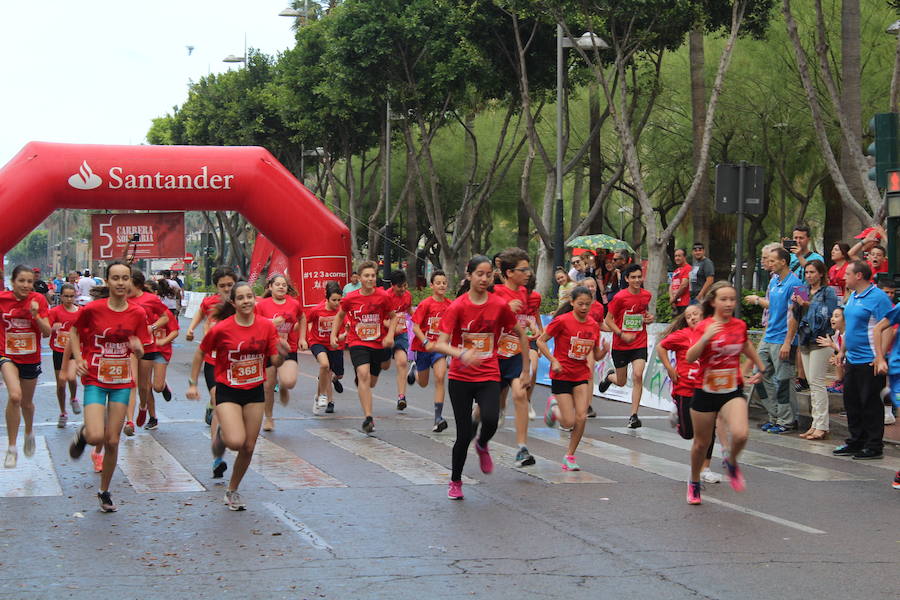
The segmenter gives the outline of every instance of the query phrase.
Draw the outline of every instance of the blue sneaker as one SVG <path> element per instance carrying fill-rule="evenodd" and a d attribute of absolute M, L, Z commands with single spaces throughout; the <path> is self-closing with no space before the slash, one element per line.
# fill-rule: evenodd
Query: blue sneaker
<path fill-rule="evenodd" d="M 228 467 L 227 463 L 220 457 L 216 457 L 213 462 L 213 478 L 222 478 L 224 473 Z"/>
<path fill-rule="evenodd" d="M 775 426 L 773 422 L 768 421 L 759 426 L 759 428 L 763 431 L 769 431 L 769 429 Z"/>
<path fill-rule="evenodd" d="M 769 433 L 776 434 L 780 434 L 785 433 L 789 431 L 789 427 L 782 425 L 774 425 L 766 430 Z"/>

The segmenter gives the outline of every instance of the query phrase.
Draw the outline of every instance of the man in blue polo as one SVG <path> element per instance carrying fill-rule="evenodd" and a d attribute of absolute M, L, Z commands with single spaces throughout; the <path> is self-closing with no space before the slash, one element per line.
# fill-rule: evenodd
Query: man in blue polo
<path fill-rule="evenodd" d="M 823 256 L 809 249 L 810 241 L 810 228 L 805 225 L 798 225 L 794 229 L 792 234 L 794 245 L 791 249 L 790 264 L 791 271 L 803 282 L 805 282 L 805 268 L 808 262 L 818 260 L 826 264 Z"/>
<path fill-rule="evenodd" d="M 763 383 L 766 393 L 766 398 L 761 400 L 768 414 L 767 421 L 760 427 L 765 431 L 777 434 L 795 430 L 797 411 L 792 393 L 792 381 L 794 374 L 794 368 L 790 360 L 792 345 L 797 329 L 797 321 L 788 318 L 794 288 L 803 284 L 789 269 L 791 254 L 781 246 L 776 246 L 769 251 L 767 258 L 772 276 L 765 299 L 751 294 L 745 299 L 748 303 L 760 305 L 768 308 L 768 321 L 763 339 L 759 349 L 759 356 L 766 369 Z"/>
<path fill-rule="evenodd" d="M 850 456 L 858 460 L 879 459 L 883 457 L 884 414 L 881 393 L 886 383 L 885 374 L 875 375 L 873 367 L 875 352 L 873 345 L 873 332 L 877 323 L 893 308 L 888 295 L 871 282 L 872 270 L 866 262 L 858 260 L 849 264 L 846 271 L 847 290 L 851 293 L 844 307 L 845 331 L 842 347 L 837 359 L 844 362 L 844 391 L 843 398 L 849 432 L 846 443 L 834 449 L 833 454 L 840 456 Z"/>

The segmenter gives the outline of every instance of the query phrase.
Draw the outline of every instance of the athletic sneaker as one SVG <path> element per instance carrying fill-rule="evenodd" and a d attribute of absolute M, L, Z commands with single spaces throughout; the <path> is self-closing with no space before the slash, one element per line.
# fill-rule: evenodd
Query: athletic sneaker
<path fill-rule="evenodd" d="M 25 435 L 24 440 L 24 449 L 23 449 L 25 457 L 31 457 L 34 455 L 36 448 L 36 440 L 34 432 Z"/>
<path fill-rule="evenodd" d="M 17 464 L 17 451 L 14 449 L 8 449 L 5 457 L 4 466 L 6 468 L 15 468 Z"/>
<path fill-rule="evenodd" d="M 374 424 L 374 420 L 372 416 L 367 416 L 363 422 L 361 426 L 362 431 L 367 434 L 373 432 L 375 429 Z"/>
<path fill-rule="evenodd" d="M 339 379 L 335 378 L 334 377 L 332 381 L 334 389 L 337 393 L 343 393 L 344 389 L 342 384 Z"/>
<path fill-rule="evenodd" d="M 464 498 L 462 490 L 462 481 L 452 481 L 452 479 L 449 483 L 448 492 L 448 498 L 452 500 L 461 500 Z"/>
<path fill-rule="evenodd" d="M 204 419 L 207 426 L 211 426 L 212 419 L 213 413 L 213 407 L 208 405 L 205 410 L 205 417 Z"/>
<path fill-rule="evenodd" d="M 102 472 L 103 466 L 103 453 L 93 450 L 91 454 L 91 458 L 93 463 L 95 473 L 99 473 Z"/>
<path fill-rule="evenodd" d="M 97 494 L 100 505 L 100 510 L 106 513 L 113 512 L 117 512 L 117 507 L 113 502 L 110 493 L 107 491 L 104 492 L 102 491 Z"/>
<path fill-rule="evenodd" d="M 146 430 L 156 430 L 158 427 L 158 421 L 156 417 L 150 416 L 144 428 Z"/>
<path fill-rule="evenodd" d="M 557 406 L 557 402 L 554 395 L 550 395 L 547 400 L 547 404 L 545 409 L 544 418 L 545 424 L 549 427 L 555 427 L 557 419 L 555 414 L 553 408 Z"/>
<path fill-rule="evenodd" d="M 480 466 L 483 473 L 488 474 L 492 473 L 493 469 L 493 462 L 488 449 L 487 446 L 483 447 L 476 441 L 475 446 L 476 452 L 479 458 Z"/>
<path fill-rule="evenodd" d="M 669 414 L 668 420 L 670 427 L 674 429 L 678 429 L 679 421 L 678 414 L 677 410 L 672 410 Z"/>
<path fill-rule="evenodd" d="M 83 433 L 84 431 L 84 425 L 75 432 L 72 442 L 70 443 L 69 452 L 71 458 L 76 459 L 81 456 L 87 443 Z"/>
<path fill-rule="evenodd" d="M 329 414 L 334 413 L 334 403 L 332 402 L 328 402 L 327 405 L 325 412 Z"/>
<path fill-rule="evenodd" d="M 896 421 L 893 411 L 893 406 L 885 406 L 884 419 L 884 425 L 893 425 Z"/>
<path fill-rule="evenodd" d="M 131 421 L 126 421 L 123 429 L 123 433 L 127 436 L 133 436 L 135 431 L 135 424 Z"/>
<path fill-rule="evenodd" d="M 216 457 L 213 462 L 213 478 L 216 479 L 222 478 L 224 473 L 228 467 L 227 462 L 220 457 Z"/>
<path fill-rule="evenodd" d="M 794 388 L 796 392 L 801 392 L 809 390 L 809 385 L 807 380 L 802 378 L 797 378 L 795 381 Z"/>
<path fill-rule="evenodd" d="M 606 392 L 608 388 L 612 385 L 612 382 L 607 378 L 616 372 L 613 370 L 609 370 L 606 374 L 603 379 L 598 385 L 598 390 L 601 394 Z"/>
<path fill-rule="evenodd" d="M 166 402 L 171 401 L 172 397 L 172 393 L 168 385 L 167 384 L 162 392 L 161 392 L 163 397 Z"/>
<path fill-rule="evenodd" d="M 532 405 L 529 402 L 528 412 L 528 416 L 529 420 L 537 418 L 536 417 L 536 413 Z"/>
<path fill-rule="evenodd" d="M 701 482 L 706 483 L 719 483 L 723 480 L 721 474 L 714 472 L 707 468 L 702 471 L 700 476 Z"/>
<path fill-rule="evenodd" d="M 587 418 L 596 418 L 596 413 L 591 404 L 588 408 L 587 411 Z"/>
<path fill-rule="evenodd" d="M 407 375 L 407 383 L 412 386 L 416 380 L 416 366 L 415 362 L 410 362 Z"/>
<path fill-rule="evenodd" d="M 80 414 L 82 411 L 81 406 L 77 398 L 72 398 L 70 401 L 71 408 L 74 414 Z"/>
<path fill-rule="evenodd" d="M 147 412 L 146 408 L 139 408 L 137 416 L 135 423 L 136 423 L 137 427 L 141 427 L 145 424 L 147 416 Z"/>
<path fill-rule="evenodd" d="M 699 505 L 702 503 L 701 498 L 701 487 L 700 482 L 688 482 L 687 491 L 687 503 L 693 505 Z"/>
<path fill-rule="evenodd" d="M 402 411 L 407 407 L 407 403 L 405 395 L 398 395 L 397 404 L 397 410 Z"/>
<path fill-rule="evenodd" d="M 892 485 L 893 489 L 895 489 L 900 490 L 900 471 L 897 471 L 893 480 Z"/>
<path fill-rule="evenodd" d="M 446 420 L 440 419 L 434 423 L 432 431 L 435 432 L 442 432 L 448 428 L 448 424 Z"/>
<path fill-rule="evenodd" d="M 774 434 L 781 434 L 785 433 L 789 431 L 788 427 L 784 425 L 773 425 L 764 431 Z"/>
<path fill-rule="evenodd" d="M 636 414 L 632 414 L 629 418 L 627 425 L 628 428 L 633 429 L 642 427 L 642 423 Z"/>
<path fill-rule="evenodd" d="M 313 415 L 320 415 L 324 413 L 327 408 L 328 403 L 328 399 L 326 395 L 319 395 L 314 402 Z"/>
<path fill-rule="evenodd" d="M 767 431 L 771 428 L 775 426 L 775 424 L 770 421 L 767 421 L 759 426 L 759 429 L 763 431 Z"/>
<path fill-rule="evenodd" d="M 746 486 L 744 478 L 740 469 L 737 464 L 733 464 L 728 460 L 723 458 L 723 467 L 727 470 L 730 480 L 731 487 L 737 492 L 743 492 Z"/>
<path fill-rule="evenodd" d="M 59 428 L 65 428 L 67 424 L 68 417 L 67 413 L 61 413 L 59 416 L 57 424 L 58 429 Z"/>
<path fill-rule="evenodd" d="M 530 466 L 535 464 L 536 462 L 535 458 L 531 455 L 527 448 L 521 447 L 518 451 L 515 458 L 515 463 L 517 467 Z"/>
<path fill-rule="evenodd" d="M 246 509 L 246 506 L 237 490 L 226 490 L 224 500 L 229 510 L 236 511 L 242 511 Z"/>
<path fill-rule="evenodd" d="M 577 463 L 574 455 L 566 455 L 563 462 L 562 469 L 566 471 L 580 471 L 581 469 Z"/>
<path fill-rule="evenodd" d="M 836 380 L 832 386 L 825 387 L 828 393 L 843 394 L 843 380 Z"/>

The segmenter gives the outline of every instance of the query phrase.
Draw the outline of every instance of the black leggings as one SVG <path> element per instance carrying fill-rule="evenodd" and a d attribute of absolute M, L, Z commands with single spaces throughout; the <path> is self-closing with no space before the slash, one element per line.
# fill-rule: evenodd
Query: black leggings
<path fill-rule="evenodd" d="M 469 382 L 450 379 L 448 389 L 456 424 L 457 438 L 452 449 L 452 481 L 461 481 L 463 469 L 468 451 L 469 445 L 475 434 L 475 428 L 471 418 L 473 405 L 473 401 L 479 405 L 481 425 L 481 431 L 477 443 L 483 448 L 497 431 L 499 416 L 499 407 L 500 385 L 498 381 Z"/>
<path fill-rule="evenodd" d="M 678 417 L 678 423 L 676 430 L 683 439 L 693 439 L 694 435 L 691 415 L 690 410 L 692 397 L 688 396 L 673 395 L 673 400 L 676 406 Z M 706 454 L 708 460 L 712 458 L 715 441 L 715 423 L 709 447 Z"/>

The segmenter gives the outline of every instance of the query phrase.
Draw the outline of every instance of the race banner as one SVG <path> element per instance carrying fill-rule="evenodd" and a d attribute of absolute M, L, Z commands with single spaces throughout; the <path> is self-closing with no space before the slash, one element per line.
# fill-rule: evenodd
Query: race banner
<path fill-rule="evenodd" d="M 349 279 L 348 259 L 344 256 L 312 256 L 300 258 L 302 278 L 300 289 L 300 301 L 302 306 L 307 307 L 314 306 L 324 299 L 325 284 L 329 281 L 336 281 L 343 287 Z"/>
<path fill-rule="evenodd" d="M 94 260 L 167 258 L 183 257 L 185 252 L 185 239 L 184 212 L 169 212 L 165 213 L 136 213 L 92 214 L 92 254 Z"/>

